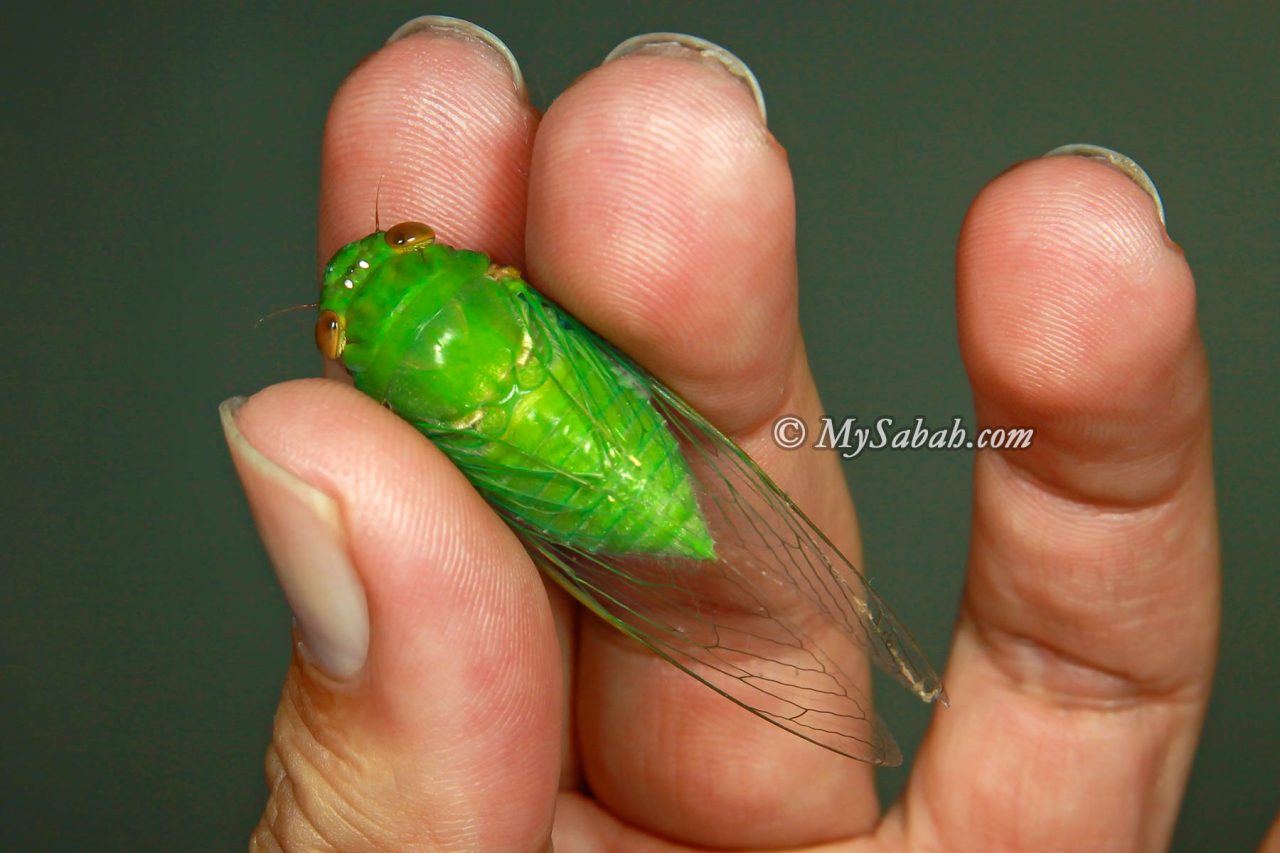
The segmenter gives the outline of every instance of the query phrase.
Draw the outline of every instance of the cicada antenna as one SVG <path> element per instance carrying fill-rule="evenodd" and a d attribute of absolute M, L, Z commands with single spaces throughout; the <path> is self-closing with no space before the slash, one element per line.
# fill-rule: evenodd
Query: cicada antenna
<path fill-rule="evenodd" d="M 252 328 L 256 330 L 265 322 L 283 315 L 306 309 L 314 309 L 318 307 L 318 302 L 305 303 L 289 306 L 277 309 L 259 318 L 254 324 Z"/>

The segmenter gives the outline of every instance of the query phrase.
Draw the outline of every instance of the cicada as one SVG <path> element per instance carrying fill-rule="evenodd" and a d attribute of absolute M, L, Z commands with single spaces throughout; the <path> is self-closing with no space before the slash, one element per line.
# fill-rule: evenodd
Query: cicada
<path fill-rule="evenodd" d="M 340 360 L 361 390 L 413 425 L 444 452 L 514 531 L 542 570 L 594 614 L 733 702 L 806 740 L 855 759 L 885 765 L 901 763 L 900 751 L 851 673 L 864 653 L 924 701 L 945 700 L 940 679 L 896 617 L 845 557 L 751 458 L 678 395 L 525 281 L 516 269 L 492 263 L 486 255 L 441 244 L 426 224 L 406 222 L 345 245 L 324 270 L 315 341 L 325 357 Z"/>

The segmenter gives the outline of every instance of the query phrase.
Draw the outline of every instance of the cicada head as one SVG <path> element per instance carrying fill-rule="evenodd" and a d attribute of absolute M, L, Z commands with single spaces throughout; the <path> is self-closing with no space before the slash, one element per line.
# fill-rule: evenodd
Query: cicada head
<path fill-rule="evenodd" d="M 325 357 L 341 360 L 346 349 L 352 305 L 388 261 L 402 254 L 418 251 L 434 243 L 434 231 L 427 225 L 407 221 L 385 231 L 379 231 L 345 245 L 335 253 L 323 272 L 318 307 L 320 312 L 315 330 L 317 347 Z"/>

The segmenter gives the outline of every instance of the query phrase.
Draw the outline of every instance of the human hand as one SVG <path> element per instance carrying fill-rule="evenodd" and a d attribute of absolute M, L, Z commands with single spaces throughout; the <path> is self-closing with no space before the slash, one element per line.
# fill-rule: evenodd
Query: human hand
<path fill-rule="evenodd" d="M 227 415 L 228 439 L 261 531 L 298 619 L 300 643 L 286 681 L 267 764 L 271 796 L 253 840 L 257 848 L 511 850 L 545 847 L 553 831 L 559 851 L 686 845 L 779 848 L 837 842 L 907 848 L 1156 849 L 1168 842 L 1207 699 L 1217 643 L 1218 579 L 1205 360 L 1195 323 L 1194 286 L 1181 252 L 1168 241 L 1151 198 L 1118 170 L 1077 156 L 1022 163 L 983 190 L 964 224 L 958 256 L 960 338 L 982 424 L 1035 426 L 1031 450 L 977 454 L 970 570 L 946 682 L 954 706 L 936 715 L 902 800 L 881 814 L 869 767 L 807 744 L 727 702 L 546 588 L 517 540 L 445 458 L 410 427 L 349 387 L 313 379 L 274 386 Z M 785 412 L 815 423 L 822 411 L 798 335 L 792 187 L 784 152 L 768 133 L 744 71 L 672 46 L 633 53 L 580 78 L 539 123 L 499 49 L 432 27 L 392 43 L 360 66 L 337 94 L 326 130 L 320 230 L 321 257 L 369 230 L 375 203 L 383 222 L 427 220 L 446 241 L 522 267 L 536 285 L 666 381 L 755 457 L 858 565 L 857 525 L 835 454 L 783 452 L 769 439 L 772 420 Z"/>

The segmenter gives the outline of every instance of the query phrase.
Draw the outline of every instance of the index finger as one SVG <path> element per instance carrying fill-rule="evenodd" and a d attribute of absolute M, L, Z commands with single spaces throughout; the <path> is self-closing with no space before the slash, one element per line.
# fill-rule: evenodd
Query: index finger
<path fill-rule="evenodd" d="M 427 222 L 445 243 L 484 252 L 507 263 L 523 262 L 528 167 L 538 115 L 525 98 L 519 69 L 498 42 L 482 46 L 458 27 L 426 26 L 418 18 L 392 36 L 395 41 L 372 56 L 346 80 L 335 97 L 325 129 L 320 195 L 319 248 L 322 264 L 339 246 L 373 231 L 376 218 L 384 228 L 407 219 Z M 408 39 L 416 23 L 424 33 Z"/>
<path fill-rule="evenodd" d="M 272 388 L 226 414 L 228 435 L 267 542 L 299 619 L 302 655 L 294 656 L 267 763 L 271 797 L 254 840 L 265 847 L 326 846 L 332 849 L 401 849 L 423 845 L 453 849 L 531 849 L 549 836 L 560 765 L 566 688 L 554 607 L 519 542 L 436 447 L 369 397 L 337 383 L 311 380 Z M 320 221 L 321 255 L 372 231 L 376 213 L 386 226 L 408 217 L 431 221 L 448 240 L 514 258 L 520 255 L 524 221 L 525 175 L 535 120 L 499 44 L 456 22 L 387 45 L 354 70 L 333 101 L 326 130 Z"/>

